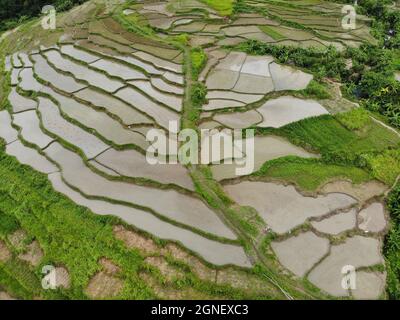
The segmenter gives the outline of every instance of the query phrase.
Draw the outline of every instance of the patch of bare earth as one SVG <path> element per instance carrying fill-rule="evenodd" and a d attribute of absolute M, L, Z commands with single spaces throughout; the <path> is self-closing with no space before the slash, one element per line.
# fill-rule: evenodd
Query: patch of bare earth
<path fill-rule="evenodd" d="M 111 276 L 104 272 L 99 272 L 91 279 L 88 286 L 85 291 L 88 296 L 93 299 L 103 299 L 116 297 L 121 291 L 123 287 L 123 281 L 115 277 Z"/>
<path fill-rule="evenodd" d="M 103 270 L 97 273 L 89 282 L 88 286 L 85 291 L 88 296 L 93 299 L 104 299 L 116 297 L 121 291 L 125 282 L 115 276 L 121 269 L 117 266 L 110 260 L 106 258 L 102 258 L 99 262 L 103 266 Z"/>
<path fill-rule="evenodd" d="M 161 299 L 176 300 L 204 300 L 219 299 L 223 299 L 223 297 L 214 297 L 198 291 L 192 288 L 181 288 L 177 289 L 170 286 L 164 286 L 158 283 L 158 281 L 150 275 L 146 273 L 141 273 L 140 276 L 152 289 L 154 293 L 157 297 Z"/>
<path fill-rule="evenodd" d="M 156 246 L 154 242 L 132 231 L 127 230 L 122 226 L 115 226 L 114 233 L 117 239 L 121 240 L 130 248 L 137 248 L 149 254 L 153 253 L 161 253 L 162 257 L 148 257 L 145 262 L 160 270 L 161 274 L 165 277 L 168 282 L 177 277 L 181 277 L 185 274 L 169 264 L 164 257 L 169 256 L 178 261 L 184 262 L 200 280 L 211 282 L 223 285 L 229 285 L 234 288 L 245 291 L 251 294 L 271 295 L 276 293 L 270 292 L 270 290 L 261 279 L 241 271 L 230 268 L 218 271 L 204 264 L 200 259 L 184 250 L 175 244 L 171 243 L 160 249 Z M 206 295 L 191 288 L 187 289 L 176 289 L 170 286 L 164 286 L 156 279 L 147 273 L 143 272 L 139 275 L 154 291 L 157 296 L 163 299 L 210 299 L 215 297 Z"/>
<path fill-rule="evenodd" d="M 11 253 L 4 242 L 0 240 L 0 262 L 4 263 L 8 261 L 11 257 Z"/>
<path fill-rule="evenodd" d="M 112 275 L 117 273 L 120 272 L 120 268 L 114 264 L 111 260 L 108 259 L 103 257 L 103 258 L 100 259 L 100 264 L 102 265 L 105 272 Z"/>
<path fill-rule="evenodd" d="M 56 282 L 56 287 L 62 287 L 67 289 L 70 288 L 70 277 L 69 273 L 67 269 L 63 267 L 57 267 L 54 269 Z"/>
<path fill-rule="evenodd" d="M 374 197 L 379 196 L 385 193 L 388 189 L 388 187 L 382 183 L 377 181 L 370 181 L 359 185 L 355 185 L 348 181 L 341 180 L 328 183 L 321 188 L 321 193 L 343 193 L 351 196 L 363 203 Z"/>
<path fill-rule="evenodd" d="M 164 249 L 159 249 L 155 243 L 150 239 L 148 239 L 132 231 L 128 230 L 122 226 L 115 226 L 113 230 L 116 238 L 124 242 L 125 245 L 129 248 L 134 248 L 139 250 L 146 254 L 156 254 L 160 252 L 164 255 L 171 255 L 174 259 L 179 260 L 187 264 L 198 277 L 202 280 L 215 282 L 216 271 L 206 266 L 197 258 L 188 253 L 174 244 L 168 244 Z M 151 262 L 148 264 L 156 263 L 160 263 L 160 261 L 156 262 L 153 257 L 147 261 Z"/>
<path fill-rule="evenodd" d="M 172 266 L 166 261 L 164 257 L 149 257 L 145 259 L 146 263 L 158 269 L 163 276 L 164 276 L 167 281 L 172 281 L 176 279 L 183 278 L 184 276 L 183 272 Z"/>
<path fill-rule="evenodd" d="M 2 291 L 0 291 L 0 301 L 7 300 L 17 300 L 11 296 L 6 292 Z"/>
<path fill-rule="evenodd" d="M 146 254 L 152 254 L 157 253 L 158 249 L 157 245 L 150 239 L 148 239 L 132 231 L 128 230 L 122 226 L 118 225 L 120 226 L 115 226 L 113 230 L 115 237 L 119 240 L 123 241 L 125 245 L 129 248 L 134 248 L 139 250 Z"/>
<path fill-rule="evenodd" d="M 8 236 L 8 240 L 14 248 L 18 249 L 22 249 L 23 247 L 24 241 L 27 237 L 27 233 L 24 230 L 20 229 Z"/>
<path fill-rule="evenodd" d="M 43 252 L 38 242 L 37 241 L 33 241 L 32 243 L 28 245 L 25 253 L 21 253 L 18 257 L 22 260 L 26 261 L 32 265 L 33 266 L 37 266 L 41 263 L 40 262 L 43 257 Z"/>
<path fill-rule="evenodd" d="M 243 290 L 249 293 L 261 294 L 271 296 L 271 294 L 277 294 L 271 292 L 265 282 L 258 278 L 247 273 L 236 270 L 232 268 L 217 271 L 217 278 L 216 283 L 222 285 L 229 285 L 234 288 Z"/>
<path fill-rule="evenodd" d="M 216 271 L 210 268 L 203 264 L 200 260 L 186 252 L 174 244 L 169 244 L 162 250 L 163 254 L 170 254 L 175 260 L 180 260 L 188 265 L 191 269 L 194 274 L 198 276 L 201 280 L 215 282 L 216 276 Z"/>

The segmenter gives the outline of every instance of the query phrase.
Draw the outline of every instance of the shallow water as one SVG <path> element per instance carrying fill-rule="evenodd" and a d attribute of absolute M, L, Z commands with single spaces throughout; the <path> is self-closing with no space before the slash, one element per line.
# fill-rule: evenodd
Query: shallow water
<path fill-rule="evenodd" d="M 94 157 L 105 150 L 109 147 L 95 136 L 72 124 L 65 120 L 60 114 L 58 107 L 48 99 L 43 98 L 39 98 L 39 110 L 41 115 L 42 123 L 45 129 L 61 138 L 82 150 L 89 159 Z"/>
<path fill-rule="evenodd" d="M 18 84 L 19 80 L 19 74 L 21 70 L 22 69 L 19 69 L 13 68 L 11 72 L 10 79 L 10 83 L 12 86 L 16 86 Z"/>
<path fill-rule="evenodd" d="M 216 90 L 212 91 L 211 90 L 207 92 L 207 99 L 221 99 L 234 100 L 242 102 L 246 104 L 254 103 L 255 102 L 263 98 L 263 95 L 259 95 L 240 93 L 229 91 Z"/>
<path fill-rule="evenodd" d="M 239 78 L 233 90 L 241 93 L 260 94 L 264 95 L 274 91 L 274 84 L 271 77 L 263 77 L 249 74 L 241 73 Z"/>
<path fill-rule="evenodd" d="M 146 150 L 149 145 L 145 140 L 145 139 L 142 135 L 124 128 L 119 122 L 109 117 L 106 113 L 97 111 L 71 98 L 61 95 L 46 87 L 43 91 L 49 94 L 58 101 L 61 109 L 67 116 L 88 128 L 93 129 L 101 136 L 115 144 L 120 145 L 134 144 L 145 150 Z"/>
<path fill-rule="evenodd" d="M 218 265 L 232 264 L 245 267 L 250 267 L 251 265 L 246 256 L 242 247 L 216 242 L 200 236 L 193 232 L 178 227 L 161 220 L 153 215 L 147 212 L 129 207 L 109 203 L 104 201 L 96 200 L 92 200 L 82 197 L 82 195 L 70 188 L 62 181 L 59 172 L 48 176 L 54 188 L 67 196 L 77 204 L 87 207 L 95 213 L 101 215 L 114 215 L 120 218 L 126 222 L 154 235 L 162 239 L 176 241 L 180 242 L 189 249 L 197 253 L 209 262 Z"/>
<path fill-rule="evenodd" d="M 239 79 L 240 73 L 236 71 L 227 70 L 223 69 L 213 69 L 208 76 L 206 81 L 206 85 L 209 90 L 232 90 Z"/>
<path fill-rule="evenodd" d="M 35 150 L 24 146 L 20 141 L 16 141 L 6 146 L 6 153 L 10 155 L 15 156 L 20 163 L 25 164 L 30 166 L 37 171 L 47 174 L 52 173 L 58 171 L 58 168 Z"/>
<path fill-rule="evenodd" d="M 214 120 L 222 124 L 227 127 L 234 129 L 240 129 L 247 128 L 263 120 L 262 116 L 255 110 L 251 110 L 246 112 L 240 113 L 239 112 L 235 113 L 218 114 L 214 116 Z"/>
<path fill-rule="evenodd" d="M 359 224 L 359 228 L 367 232 L 375 232 L 375 233 L 383 231 L 387 227 L 387 223 L 385 215 L 385 209 L 382 203 L 375 202 L 371 204 L 367 207 L 360 211 L 359 216 L 360 220 Z"/>
<path fill-rule="evenodd" d="M 169 121 L 180 121 L 180 117 L 178 113 L 172 111 L 162 106 L 157 104 L 142 94 L 138 91 L 132 88 L 128 87 L 123 89 L 116 93 L 116 96 L 120 98 L 127 103 L 132 105 L 141 111 L 153 118 L 161 126 L 167 129 L 169 125 Z"/>
<path fill-rule="evenodd" d="M 316 263 L 328 253 L 330 245 L 328 239 L 316 236 L 313 232 L 306 232 L 280 242 L 272 242 L 271 246 L 277 257 L 280 263 L 292 272 L 299 277 L 303 277 L 314 265 Z"/>
<path fill-rule="evenodd" d="M 151 80 L 150 80 L 153 86 L 162 91 L 175 94 L 178 95 L 182 95 L 184 94 L 184 90 L 182 87 L 174 85 L 168 83 L 162 79 L 153 77 Z"/>
<path fill-rule="evenodd" d="M 101 60 L 95 62 L 90 65 L 100 70 L 104 71 L 113 76 L 121 78 L 125 80 L 143 79 L 147 79 L 147 78 L 143 73 L 136 70 L 125 65 L 121 64 L 111 61 L 105 59 L 101 59 Z"/>
<path fill-rule="evenodd" d="M 265 120 L 257 126 L 262 127 L 271 127 L 278 128 L 288 124 L 294 122 L 307 118 L 330 113 L 320 104 L 313 100 L 305 100 L 296 98 L 289 96 L 285 96 L 267 101 L 264 105 L 257 109 Z"/>
<path fill-rule="evenodd" d="M 154 88 L 151 83 L 147 80 L 136 80 L 138 81 L 134 81 L 128 82 L 133 85 L 145 93 L 150 97 L 179 112 L 182 110 L 182 98 L 169 94 L 164 93 Z"/>
<path fill-rule="evenodd" d="M 40 123 L 37 115 L 35 110 L 31 111 L 27 111 L 22 113 L 14 114 L 14 118 L 13 123 L 20 127 L 22 136 L 26 141 L 36 145 L 41 149 L 42 149 L 49 145 L 54 139 L 43 133 L 40 127 Z"/>
<path fill-rule="evenodd" d="M 25 53 L 19 53 L 19 57 L 22 63 L 25 68 L 28 68 L 33 66 L 32 62 L 29 60 L 29 56 Z"/>
<path fill-rule="evenodd" d="M 0 138 L 4 140 L 7 144 L 8 143 L 12 142 L 18 139 L 18 134 L 16 130 L 11 126 L 11 118 L 9 113 L 5 110 L 1 111 L 0 112 Z"/>
<path fill-rule="evenodd" d="M 278 233 L 285 233 L 299 225 L 303 224 L 307 218 L 322 216 L 338 209 L 343 209 L 356 204 L 356 200 L 344 194 L 329 194 L 325 196 L 311 197 L 306 197 L 302 195 L 292 186 L 285 186 L 273 183 L 259 182 L 250 182 L 246 181 L 233 185 L 228 185 L 224 187 L 226 191 L 234 200 L 243 205 L 251 206 L 257 210 L 260 215 L 273 230 Z"/>
<path fill-rule="evenodd" d="M 62 167 L 63 177 L 66 182 L 82 191 L 86 195 L 109 198 L 149 208 L 170 219 L 180 222 L 207 232 L 232 239 L 236 238 L 232 231 L 226 226 L 222 222 L 214 212 L 210 209 L 200 200 L 177 192 L 173 190 L 162 190 L 123 182 L 111 181 L 92 172 L 84 163 L 80 157 L 72 152 L 67 150 L 57 143 L 53 143 L 50 147 L 45 150 L 47 155 Z"/>
<path fill-rule="evenodd" d="M 150 119 L 127 104 L 112 96 L 107 94 L 102 93 L 93 89 L 88 88 L 78 92 L 74 95 L 79 98 L 92 104 L 97 107 L 103 108 L 118 117 L 122 120 L 124 124 L 128 125 L 135 124 L 144 124 L 153 123 Z"/>
<path fill-rule="evenodd" d="M 321 221 L 314 221 L 311 223 L 314 228 L 320 232 L 332 235 L 337 235 L 342 232 L 353 229 L 356 227 L 357 216 L 356 218 L 357 210 L 353 209 L 348 212 L 342 213 L 337 214 L 331 217 L 324 219 Z"/>
<path fill-rule="evenodd" d="M 254 163 L 254 168 L 253 172 L 258 171 L 265 162 L 271 160 L 291 155 L 308 158 L 317 156 L 308 152 L 301 148 L 293 145 L 283 138 L 272 136 L 264 136 L 260 137 L 255 137 L 254 146 L 255 144 Z M 238 177 L 235 170 L 243 165 L 231 164 L 220 164 L 211 167 L 215 179 L 218 180 L 230 179 Z"/>
<path fill-rule="evenodd" d="M 270 77 L 271 75 L 269 71 L 269 64 L 274 61 L 273 57 L 269 56 L 264 57 L 252 56 L 247 56 L 246 60 L 245 61 L 241 70 L 241 73 L 245 73 L 258 76 L 265 77 Z"/>
<path fill-rule="evenodd" d="M 85 63 L 92 63 L 100 59 L 100 57 L 96 55 L 87 52 L 83 50 L 81 50 L 77 48 L 73 45 L 62 45 L 60 49 L 61 53 L 65 54 L 77 60 L 81 61 Z"/>
<path fill-rule="evenodd" d="M 275 90 L 279 91 L 288 90 L 301 90 L 305 89 L 313 78 L 313 75 L 302 72 L 304 71 L 296 70 L 287 66 L 283 66 L 276 63 L 271 63 L 269 66 L 273 81 L 274 82 Z"/>
<path fill-rule="evenodd" d="M 32 55 L 34 62 L 34 71 L 40 78 L 58 88 L 66 92 L 71 93 L 84 88 L 86 85 L 81 84 L 76 81 L 73 77 L 64 75 L 58 72 L 52 68 L 42 56 L 38 55 Z"/>
<path fill-rule="evenodd" d="M 179 75 L 175 73 L 168 71 L 163 74 L 163 76 L 164 78 L 169 81 L 175 83 L 179 85 L 183 85 L 184 84 L 184 80 L 182 75 Z"/>
<path fill-rule="evenodd" d="M 10 93 L 8 97 L 8 100 L 12 107 L 14 113 L 15 112 L 20 112 L 36 108 L 37 104 L 34 100 L 27 98 L 23 96 L 18 93 L 15 87 L 12 87 Z"/>
<path fill-rule="evenodd" d="M 183 72 L 182 67 L 181 65 L 156 57 L 146 52 L 138 51 L 131 54 L 138 58 L 144 61 L 149 62 L 158 68 L 159 68 L 177 73 L 181 73 Z M 159 48 L 159 50 L 164 50 L 160 48 Z"/>
<path fill-rule="evenodd" d="M 381 246 L 378 239 L 368 238 L 360 236 L 354 236 L 354 237 L 346 239 L 345 243 L 331 247 L 330 255 L 312 270 L 308 277 L 309 280 L 315 285 L 331 295 L 338 296 L 348 296 L 348 291 L 341 286 L 343 275 L 341 272 L 343 266 L 350 265 L 356 268 L 365 267 L 376 265 L 384 262 L 380 252 Z M 382 292 L 378 292 L 378 296 Z"/>
<path fill-rule="evenodd" d="M 232 100 L 216 99 L 210 99 L 207 104 L 203 105 L 203 107 L 202 107 L 204 111 L 210 111 L 222 109 L 227 108 L 235 108 L 244 107 L 245 105 L 246 104 L 236 101 Z"/>
<path fill-rule="evenodd" d="M 87 67 L 74 62 L 63 57 L 61 55 L 58 51 L 54 50 L 46 51 L 44 54 L 51 64 L 52 63 L 57 68 L 61 70 L 66 72 L 70 72 L 76 79 L 82 80 L 87 82 L 91 85 L 102 89 L 108 92 L 114 92 L 124 86 L 123 82 L 108 78 L 107 76 L 99 72 L 92 70 Z"/>
<path fill-rule="evenodd" d="M 27 91 L 34 91 L 39 92 L 42 87 L 42 86 L 34 77 L 33 70 L 30 68 L 26 69 L 21 70 L 20 74 L 21 82 L 19 83 L 19 87 L 24 90 Z"/>
<path fill-rule="evenodd" d="M 147 162 L 145 156 L 134 150 L 119 151 L 112 149 L 110 149 L 98 156 L 96 160 L 100 163 L 124 176 L 131 177 L 141 177 L 154 180 L 166 184 L 176 184 L 188 189 L 194 190 L 194 186 L 186 169 L 181 164 L 162 164 L 152 165 Z"/>

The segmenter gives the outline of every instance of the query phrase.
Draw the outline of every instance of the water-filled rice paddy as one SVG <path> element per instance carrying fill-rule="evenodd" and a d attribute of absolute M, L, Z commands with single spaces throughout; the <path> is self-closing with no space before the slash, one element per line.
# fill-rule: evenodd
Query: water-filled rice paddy
<path fill-rule="evenodd" d="M 291 155 L 292 156 L 297 156 L 306 158 L 318 156 L 308 152 L 303 149 L 293 145 L 286 140 L 275 136 L 266 136 L 260 137 L 256 136 L 254 139 L 254 168 L 253 173 L 260 169 L 263 164 L 267 161 Z M 232 179 L 237 178 L 236 169 L 245 166 L 242 164 L 235 163 L 231 164 L 221 163 L 223 164 L 214 165 L 212 168 L 213 177 L 217 180 Z"/>
<path fill-rule="evenodd" d="M 258 211 L 260 215 L 273 230 L 278 233 L 284 233 L 289 231 L 295 227 L 304 223 L 307 218 L 314 217 L 320 217 L 339 209 L 346 209 L 356 204 L 356 200 L 344 194 L 329 194 L 315 198 L 303 196 L 292 186 L 286 186 L 273 183 L 261 182 L 246 182 L 225 186 L 226 192 L 240 204 L 254 207 Z"/>
<path fill-rule="evenodd" d="M 341 50 L 346 46 L 359 46 L 363 40 L 372 41 L 367 24 L 361 23 L 357 30 L 346 32 L 336 30 L 338 5 L 320 2 L 284 1 L 279 6 L 269 1 L 248 1 L 248 6 L 268 9 L 268 17 L 262 12 L 232 15 L 231 19 L 223 18 L 214 2 L 185 1 L 161 1 L 157 3 L 140 3 L 125 10 L 133 20 L 138 18 L 136 27 L 156 26 L 164 31 L 141 35 L 128 32 L 111 17 L 104 16 L 86 21 L 84 17 L 87 12 L 95 13 L 94 7 L 73 11 L 72 18 L 60 20 L 66 32 L 58 44 L 47 43 L 33 51 L 11 53 L 5 60 L 5 69 L 10 72 L 12 89 L 8 97 L 10 109 L 0 112 L 0 136 L 7 144 L 5 152 L 48 176 L 55 189 L 100 215 L 114 215 L 142 230 L 162 239 L 177 241 L 209 262 L 218 265 L 233 264 L 244 267 L 252 267 L 247 253 L 239 243 L 229 244 L 217 237 L 233 240 L 238 238 L 226 222 L 223 213 L 208 206 L 205 200 L 207 196 L 199 192 L 189 175 L 197 172 L 180 165 L 148 165 L 143 152 L 147 146 L 144 135 L 153 128 L 168 128 L 169 120 L 185 121 L 184 96 L 193 80 L 186 77 L 187 67 L 182 50 L 168 43 L 172 39 L 179 39 L 181 46 L 201 46 L 208 58 L 198 80 L 207 86 L 206 102 L 200 111 L 198 128 L 226 127 L 231 128 L 278 128 L 293 122 L 328 113 L 318 101 L 302 99 L 300 94 L 283 92 L 305 90 L 314 76 L 286 65 L 279 64 L 270 56 L 254 56 L 221 47 L 222 43 L 234 45 L 252 38 L 273 44 L 324 48 L 332 44 Z M 352 263 L 365 270 L 358 272 L 357 289 L 351 293 L 356 298 L 378 298 L 384 289 L 385 273 L 366 269 L 382 262 L 380 240 L 387 229 L 388 221 L 380 198 L 388 187 L 367 182 L 363 185 L 329 183 L 311 195 L 291 185 L 283 185 L 255 176 L 237 178 L 235 171 L 238 165 L 210 165 L 212 174 L 207 180 L 221 180 L 225 192 L 234 202 L 232 207 L 253 206 L 251 221 L 260 219 L 279 236 L 270 244 L 278 262 L 297 277 L 305 277 L 321 290 L 335 296 L 346 296 L 350 293 L 338 287 L 339 266 Z M 276 135 L 256 136 L 255 172 L 267 161 L 289 156 L 304 158 L 319 157 Z M 288 25 L 282 21 L 291 21 L 312 28 L 315 32 Z M 179 31 L 190 32 L 190 39 L 179 38 Z M 319 18 L 310 8 L 325 12 L 324 18 Z M 340 236 L 339 244 L 331 240 Z"/>
<path fill-rule="evenodd" d="M 283 96 L 276 99 L 268 101 L 256 110 L 264 117 L 264 121 L 257 125 L 263 127 L 271 127 L 278 128 L 290 123 L 298 121 L 307 118 L 321 115 L 329 113 L 322 105 L 315 101 L 300 99 L 288 96 Z"/>
<path fill-rule="evenodd" d="M 62 117 L 58 108 L 53 102 L 48 99 L 43 98 L 39 98 L 39 105 L 38 109 L 41 117 L 41 122 L 48 132 L 57 136 L 80 149 L 89 159 L 94 157 L 110 147 L 92 134 L 89 133 L 79 127 L 73 125 Z"/>
<path fill-rule="evenodd" d="M 21 128 L 20 133 L 24 140 L 36 145 L 42 149 L 49 145 L 54 139 L 44 134 L 40 128 L 40 123 L 39 119 L 35 110 L 31 110 L 33 111 L 28 111 L 16 114 L 13 115 L 13 123 Z"/>
<path fill-rule="evenodd" d="M 200 230 L 223 237 L 232 239 L 236 238 L 232 231 L 219 219 L 217 215 L 200 200 L 177 192 L 173 190 L 163 190 L 136 185 L 123 182 L 111 181 L 94 173 L 85 165 L 80 157 L 74 153 L 64 148 L 59 143 L 52 143 L 45 151 L 46 155 L 58 164 L 62 169 L 63 177 L 67 184 L 80 190 L 83 194 L 88 196 L 108 199 L 112 199 L 130 204 L 148 208 L 168 218 Z"/>

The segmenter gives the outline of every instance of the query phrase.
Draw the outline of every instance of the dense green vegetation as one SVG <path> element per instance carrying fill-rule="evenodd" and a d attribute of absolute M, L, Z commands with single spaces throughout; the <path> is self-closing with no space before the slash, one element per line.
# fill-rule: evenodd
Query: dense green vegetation
<path fill-rule="evenodd" d="M 389 185 L 392 185 L 400 174 L 400 150 L 387 150 L 381 154 L 369 155 L 364 158 L 367 160 L 367 164 L 371 171 L 374 177 L 384 182 Z"/>
<path fill-rule="evenodd" d="M 0 279 L 8 278 L 6 282 L 1 281 L 2 286 L 6 286 L 7 291 L 18 296 L 22 291 L 18 289 L 21 285 L 28 295 L 23 293 L 22 297 L 29 298 L 40 295 L 47 297 L 52 291 L 43 291 L 40 286 L 41 266 L 49 264 L 66 266 L 71 275 L 72 287 L 71 291 L 62 290 L 58 293 L 70 298 L 85 298 L 83 291 L 91 276 L 100 268 L 98 260 L 105 255 L 125 270 L 123 276 L 127 282 L 123 297 L 150 298 L 152 295 L 145 285 L 138 277 L 136 273 L 143 259 L 138 252 L 128 250 L 113 237 L 111 218 L 96 216 L 86 209 L 78 206 L 64 196 L 55 192 L 52 188 L 46 176 L 38 173 L 29 168 L 18 163 L 16 159 L 8 156 L 1 149 L 0 154 L 0 175 L 2 183 L 0 189 L 0 209 L 2 221 L 6 220 L 7 224 L 2 226 L 0 238 L 6 240 L 8 235 L 13 231 L 20 228 L 24 229 L 32 239 L 36 239 L 44 251 L 45 259 L 36 270 L 32 270 L 26 263 L 18 262 L 15 258 L 1 267 Z M 26 283 L 22 283 L 19 273 L 23 273 L 28 278 Z M 15 274 L 15 266 L 20 271 Z M 133 291 L 135 287 L 142 289 Z"/>
<path fill-rule="evenodd" d="M 200 0 L 205 3 L 217 11 L 220 15 L 224 16 L 228 16 L 232 13 L 235 0 Z"/>
<path fill-rule="evenodd" d="M 0 32 L 9 29 L 13 28 L 32 17 L 36 16 L 40 14 L 42 9 L 46 5 L 54 5 L 57 11 L 64 11 L 72 8 L 74 5 L 83 3 L 88 0 L 0 0 Z"/>
<path fill-rule="evenodd" d="M 274 178 L 292 182 L 307 190 L 314 190 L 324 182 L 335 177 L 343 177 L 358 183 L 374 178 L 380 180 L 388 185 L 392 185 L 400 173 L 400 155 L 399 151 L 400 139 L 396 133 L 389 130 L 377 122 L 372 120 L 368 112 L 360 108 L 334 116 L 328 115 L 307 119 L 287 125 L 280 129 L 256 129 L 261 134 L 267 134 L 274 133 L 288 138 L 292 143 L 321 154 L 321 160 L 310 159 L 302 160 L 295 157 L 287 157 L 266 163 L 255 175 Z"/>
<path fill-rule="evenodd" d="M 272 37 L 275 40 L 279 40 L 284 39 L 284 36 L 283 36 L 279 33 L 275 31 L 275 30 L 268 26 L 260 26 L 259 28 L 268 35 Z"/>
<path fill-rule="evenodd" d="M 399 147 L 400 139 L 395 133 L 388 130 L 381 125 L 372 121 L 359 131 L 350 131 L 345 127 L 334 117 L 330 115 L 325 115 L 315 118 L 311 118 L 287 125 L 280 129 L 272 131 L 288 138 L 293 143 L 314 151 L 319 152 L 324 160 L 329 163 L 354 165 L 362 167 L 366 165 L 363 155 L 373 153 L 381 152 L 389 148 Z M 271 131 L 269 130 L 257 129 L 261 133 Z"/>
<path fill-rule="evenodd" d="M 344 126 L 350 130 L 360 130 L 366 127 L 372 121 L 369 114 L 365 109 L 361 108 L 355 108 L 350 111 L 345 113 L 339 114 L 336 117 Z"/>
<path fill-rule="evenodd" d="M 312 80 L 309 84 L 305 90 L 300 91 L 298 92 L 302 94 L 306 97 L 314 98 L 319 99 L 327 99 L 332 98 L 330 94 L 323 84 L 314 80 Z"/>
<path fill-rule="evenodd" d="M 250 40 L 237 46 L 234 48 L 243 51 L 249 54 L 264 55 L 271 55 L 275 57 L 278 62 L 285 64 L 292 64 L 298 67 L 306 69 L 310 71 L 315 75 L 316 79 L 321 79 L 324 77 L 335 78 L 340 79 L 342 75 L 347 75 L 345 57 L 340 54 L 335 48 L 329 47 L 326 51 L 316 48 L 303 48 L 279 45 L 272 45 L 255 40 Z"/>
<path fill-rule="evenodd" d="M 291 156 L 285 157 L 270 161 L 264 164 L 260 170 L 253 174 L 254 176 L 258 176 L 287 181 L 287 182 L 295 184 L 304 190 L 310 191 L 314 191 L 319 187 L 330 180 L 340 178 L 351 180 L 353 183 L 357 184 L 371 180 L 371 175 L 362 169 L 356 167 L 327 164 L 317 159 L 307 159 Z"/>
<path fill-rule="evenodd" d="M 391 193 L 388 199 L 388 207 L 390 211 L 391 215 L 391 219 L 392 227 L 387 236 L 385 241 L 384 250 L 385 255 L 387 264 L 386 263 L 387 277 L 387 291 L 391 299 L 400 300 L 400 184 L 398 184 Z"/>
<path fill-rule="evenodd" d="M 197 79 L 202 69 L 203 69 L 207 62 L 207 56 L 204 51 L 201 47 L 196 47 L 191 50 L 192 71 L 192 75 L 193 79 Z"/>

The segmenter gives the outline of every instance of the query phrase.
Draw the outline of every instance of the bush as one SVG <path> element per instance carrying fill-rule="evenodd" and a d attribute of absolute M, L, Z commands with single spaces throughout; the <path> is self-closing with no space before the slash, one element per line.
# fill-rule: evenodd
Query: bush
<path fill-rule="evenodd" d="M 303 94 L 308 97 L 311 97 L 319 99 L 327 99 L 331 98 L 331 96 L 325 87 L 325 86 L 318 82 L 314 80 L 312 80 L 309 84 L 306 89 L 302 91 Z"/>
<path fill-rule="evenodd" d="M 386 258 L 387 282 L 387 290 L 390 299 L 400 300 L 400 184 L 398 184 L 390 194 L 387 202 L 387 206 L 390 212 L 391 216 L 392 223 L 392 227 L 390 231 L 386 237 L 384 247 L 384 253 Z"/>
<path fill-rule="evenodd" d="M 191 99 L 193 106 L 197 107 L 201 107 L 202 105 L 206 103 L 207 88 L 206 88 L 204 84 L 200 83 L 197 83 L 193 85 L 191 95 Z"/>
<path fill-rule="evenodd" d="M 346 61 L 342 54 L 333 47 L 328 47 L 325 51 L 317 48 L 302 48 L 267 44 L 256 40 L 250 40 L 235 47 L 237 49 L 253 55 L 271 55 L 277 59 L 280 63 L 293 64 L 298 67 L 308 69 L 318 78 L 328 77 L 340 79 L 348 74 L 346 67 Z"/>
<path fill-rule="evenodd" d="M 197 79 L 201 71 L 204 67 L 207 61 L 207 56 L 202 48 L 198 47 L 197 48 L 193 48 L 191 51 L 192 71 L 192 75 L 193 79 Z"/>

